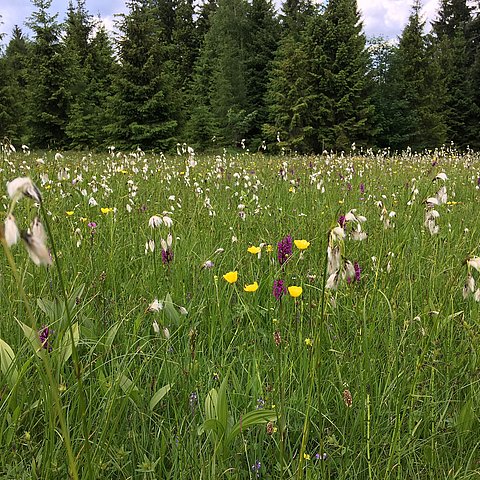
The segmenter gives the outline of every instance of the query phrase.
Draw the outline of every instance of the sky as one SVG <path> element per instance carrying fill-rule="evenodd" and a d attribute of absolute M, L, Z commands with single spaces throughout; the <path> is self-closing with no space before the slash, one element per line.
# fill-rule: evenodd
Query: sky
<path fill-rule="evenodd" d="M 407 21 L 413 0 L 358 0 L 358 5 L 362 15 L 365 33 L 368 37 L 381 35 L 387 38 L 394 39 L 399 36 Z M 18 24 L 25 32 L 24 22 L 31 14 L 33 10 L 30 0 L 0 0 L 0 14 L 4 25 L 0 25 L 0 32 L 10 34 L 14 25 Z M 126 12 L 125 0 L 86 0 L 87 9 L 94 16 L 100 15 L 108 30 L 112 30 L 116 13 Z M 435 18 L 439 0 L 424 0 L 422 12 L 427 23 Z M 50 13 L 60 12 L 58 19 L 63 20 L 65 10 L 69 0 L 53 0 Z M 280 6 L 281 0 L 276 0 L 276 4 Z"/>

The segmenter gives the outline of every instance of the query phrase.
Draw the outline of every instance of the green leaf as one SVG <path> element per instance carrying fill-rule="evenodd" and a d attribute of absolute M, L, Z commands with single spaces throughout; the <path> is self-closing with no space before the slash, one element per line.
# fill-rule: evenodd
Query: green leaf
<path fill-rule="evenodd" d="M 268 423 L 268 422 L 277 420 L 277 416 L 275 410 L 263 409 L 258 409 L 260 410 L 255 410 L 248 413 L 243 416 L 240 421 L 235 424 L 232 428 L 228 436 L 226 443 L 227 445 L 243 430 L 250 427 L 255 425 Z"/>
<path fill-rule="evenodd" d="M 122 373 L 119 379 L 119 385 L 123 392 L 132 399 L 137 406 L 140 407 L 142 402 L 142 397 L 141 397 L 139 388 L 124 374 Z"/>
<path fill-rule="evenodd" d="M 58 351 L 57 355 L 59 356 L 60 366 L 66 363 L 72 354 L 72 341 L 70 331 L 68 328 L 64 333 L 61 341 L 59 346 L 57 350 Z M 80 333 L 78 323 L 72 324 L 73 335 L 73 339 L 75 343 L 75 346 L 78 345 Z"/>
<path fill-rule="evenodd" d="M 121 326 L 121 322 L 117 322 L 111 326 L 108 330 L 105 335 L 105 344 L 104 342 L 105 350 L 106 352 L 110 351 L 112 345 L 117 333 L 120 326 Z"/>
<path fill-rule="evenodd" d="M 34 330 L 30 327 L 26 325 L 22 322 L 18 320 L 17 321 L 18 323 L 21 327 L 28 342 L 30 343 L 36 354 L 40 356 L 39 352 L 42 348 L 38 332 Z"/>
<path fill-rule="evenodd" d="M 179 325 L 179 324 L 181 320 L 181 316 L 179 312 L 177 310 L 173 302 L 170 294 L 168 293 L 165 298 L 164 303 L 164 311 L 170 322 L 171 322 L 175 325 Z"/>
<path fill-rule="evenodd" d="M 167 384 L 158 390 L 152 397 L 149 404 L 150 408 L 151 412 L 152 411 L 162 398 L 169 392 L 171 388 L 171 384 Z"/>
<path fill-rule="evenodd" d="M 18 380 L 18 372 L 16 367 L 14 363 L 15 359 L 15 355 L 11 347 L 4 341 L 0 337 L 0 368 L 4 376 L 5 376 L 10 387 L 13 389 Z"/>

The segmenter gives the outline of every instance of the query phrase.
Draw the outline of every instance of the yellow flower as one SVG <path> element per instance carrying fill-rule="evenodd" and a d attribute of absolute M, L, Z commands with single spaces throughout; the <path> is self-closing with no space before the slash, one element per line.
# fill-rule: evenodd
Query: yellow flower
<path fill-rule="evenodd" d="M 85 223 L 86 223 L 88 219 L 85 217 L 80 217 L 80 221 L 84 222 Z"/>
<path fill-rule="evenodd" d="M 71 216 L 74 214 L 74 211 L 66 211 L 66 213 L 65 211 L 66 215 Z"/>
<path fill-rule="evenodd" d="M 248 252 L 252 254 L 256 254 L 260 253 L 261 249 L 260 247 L 254 246 L 250 246 L 247 250 Z"/>
<path fill-rule="evenodd" d="M 257 282 L 256 281 L 252 284 L 249 284 L 244 286 L 244 291 L 249 292 L 255 292 L 258 288 L 259 286 Z"/>
<path fill-rule="evenodd" d="M 298 286 L 289 286 L 288 289 L 289 294 L 294 298 L 295 298 L 299 297 L 302 293 L 303 290 L 302 287 Z"/>
<path fill-rule="evenodd" d="M 51 189 L 52 188 L 51 185 L 45 185 L 44 189 L 47 190 Z"/>
<path fill-rule="evenodd" d="M 294 188 L 293 186 L 289 188 L 289 192 L 291 193 L 295 193 L 296 191 L 295 186 Z"/>
<path fill-rule="evenodd" d="M 266 249 L 267 253 L 271 253 L 273 251 L 273 247 L 270 243 L 269 245 L 267 245 Z"/>
<path fill-rule="evenodd" d="M 303 240 L 294 240 L 294 243 L 296 247 L 300 250 L 304 250 L 308 248 L 310 246 L 310 242 L 307 241 L 302 239 Z"/>
<path fill-rule="evenodd" d="M 310 347 L 314 346 L 313 345 L 313 342 L 311 338 L 306 338 L 305 340 L 305 344 Z"/>
<path fill-rule="evenodd" d="M 101 207 L 101 211 L 103 214 L 107 214 L 111 212 L 113 212 L 113 208 L 107 208 Z"/>
<path fill-rule="evenodd" d="M 238 272 L 236 271 L 231 271 L 222 276 L 228 283 L 232 284 L 236 282 L 238 278 Z"/>
<path fill-rule="evenodd" d="M 306 460 L 310 460 L 311 458 L 311 456 L 309 454 L 305 453 L 304 454 L 304 459 Z"/>

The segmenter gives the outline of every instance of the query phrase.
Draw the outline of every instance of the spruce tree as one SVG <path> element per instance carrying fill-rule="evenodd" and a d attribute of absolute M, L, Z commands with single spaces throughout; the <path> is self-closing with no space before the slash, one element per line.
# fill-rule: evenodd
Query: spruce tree
<path fill-rule="evenodd" d="M 356 0 L 330 0 L 326 8 L 323 21 L 325 31 L 318 29 L 313 34 L 313 38 L 306 39 L 309 46 L 308 54 L 312 65 L 311 70 L 314 75 L 315 82 L 311 87 L 315 92 L 315 83 L 321 87 L 315 93 L 317 98 L 312 107 L 316 110 L 323 110 L 324 114 L 319 118 L 318 139 L 326 148 L 345 150 L 354 142 L 361 145 L 368 145 L 371 141 L 373 130 L 372 122 L 374 109 L 371 100 L 371 83 L 368 75 L 369 61 L 365 38 Z M 323 48 L 317 53 L 319 43 Z M 323 37 L 318 37 L 319 32 Z"/>
<path fill-rule="evenodd" d="M 424 30 L 425 24 L 421 17 L 421 1 L 416 0 L 412 8 L 408 23 L 403 31 L 392 62 L 390 88 L 391 121 L 389 135 L 391 146 L 397 149 L 403 149 L 407 147 L 417 150 L 436 147 L 444 143 L 446 139 L 446 127 L 443 109 L 445 90 L 442 80 L 438 62 L 433 52 L 428 45 Z"/>
<path fill-rule="evenodd" d="M 462 147 L 471 142 L 468 134 L 468 125 L 471 121 L 472 111 L 472 92 L 470 82 L 470 70 L 473 64 L 467 53 L 467 27 L 471 19 L 471 9 L 466 0 L 442 0 L 437 19 L 433 24 L 434 42 L 435 50 L 445 83 L 446 95 L 444 107 L 447 130 L 447 139 Z"/>
<path fill-rule="evenodd" d="M 28 106 L 25 100 L 25 93 L 28 87 L 27 80 L 27 69 L 29 62 L 29 46 L 20 28 L 16 25 L 12 32 L 11 38 L 6 48 L 4 56 L 0 60 L 1 65 L 0 70 L 0 95 L 3 99 L 0 103 L 0 119 L 0 134 L 8 137 L 11 142 L 18 145 L 27 142 L 27 126 Z"/>
<path fill-rule="evenodd" d="M 60 26 L 56 20 L 57 15 L 50 15 L 48 11 L 53 0 L 31 0 L 36 9 L 30 18 L 28 25 L 34 33 L 31 60 L 29 66 L 29 115 L 28 119 L 31 137 L 30 142 L 32 146 L 44 148 L 56 148 L 63 147 L 66 143 L 65 129 L 67 122 L 68 94 L 64 84 L 66 66 L 60 39 Z"/>
<path fill-rule="evenodd" d="M 266 104 L 266 96 L 270 71 L 280 37 L 279 21 L 276 17 L 273 2 L 269 0 L 252 0 L 247 16 L 249 33 L 248 42 L 248 53 L 246 61 L 246 82 L 248 97 L 249 109 L 256 112 L 255 120 L 247 134 L 247 138 L 256 137 L 253 147 L 257 149 L 261 141 L 261 126 L 268 121 L 268 112 Z"/>
<path fill-rule="evenodd" d="M 160 23 L 158 6 L 147 0 L 133 0 L 127 3 L 130 12 L 121 16 L 119 27 L 122 34 L 118 43 L 120 64 L 112 88 L 113 94 L 110 99 L 109 106 L 110 123 L 107 128 L 109 141 L 123 148 L 130 148 L 138 146 L 144 149 L 170 149 L 175 142 L 178 124 L 177 117 L 179 99 L 176 90 L 178 83 L 174 65 L 171 58 L 172 45 L 167 42 L 166 34 Z"/>

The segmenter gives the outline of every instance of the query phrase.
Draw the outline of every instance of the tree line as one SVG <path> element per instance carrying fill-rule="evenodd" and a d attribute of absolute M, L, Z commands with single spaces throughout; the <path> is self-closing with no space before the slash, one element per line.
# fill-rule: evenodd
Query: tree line
<path fill-rule="evenodd" d="M 460 148 L 480 148 L 480 1 L 442 0 L 429 34 L 421 14 L 421 1 L 415 0 L 408 22 L 397 42 L 382 38 L 366 39 L 356 0 L 329 0 L 320 4 L 312 0 L 284 0 L 279 13 L 271 0 L 206 0 L 199 6 L 192 0 L 127 0 L 127 13 L 117 16 L 117 33 L 113 39 L 99 21 L 88 12 L 84 0 L 70 1 L 64 21 L 50 13 L 51 0 L 32 0 L 34 12 L 26 22 L 33 35 L 29 39 L 17 25 L 0 54 L 0 135 L 15 144 L 39 148 L 87 149 L 114 145 L 118 148 L 168 151 L 185 142 L 200 149 L 239 145 L 276 152 L 284 150 L 306 153 L 349 149 L 353 143 L 360 147 L 422 150 L 453 142 Z"/>

